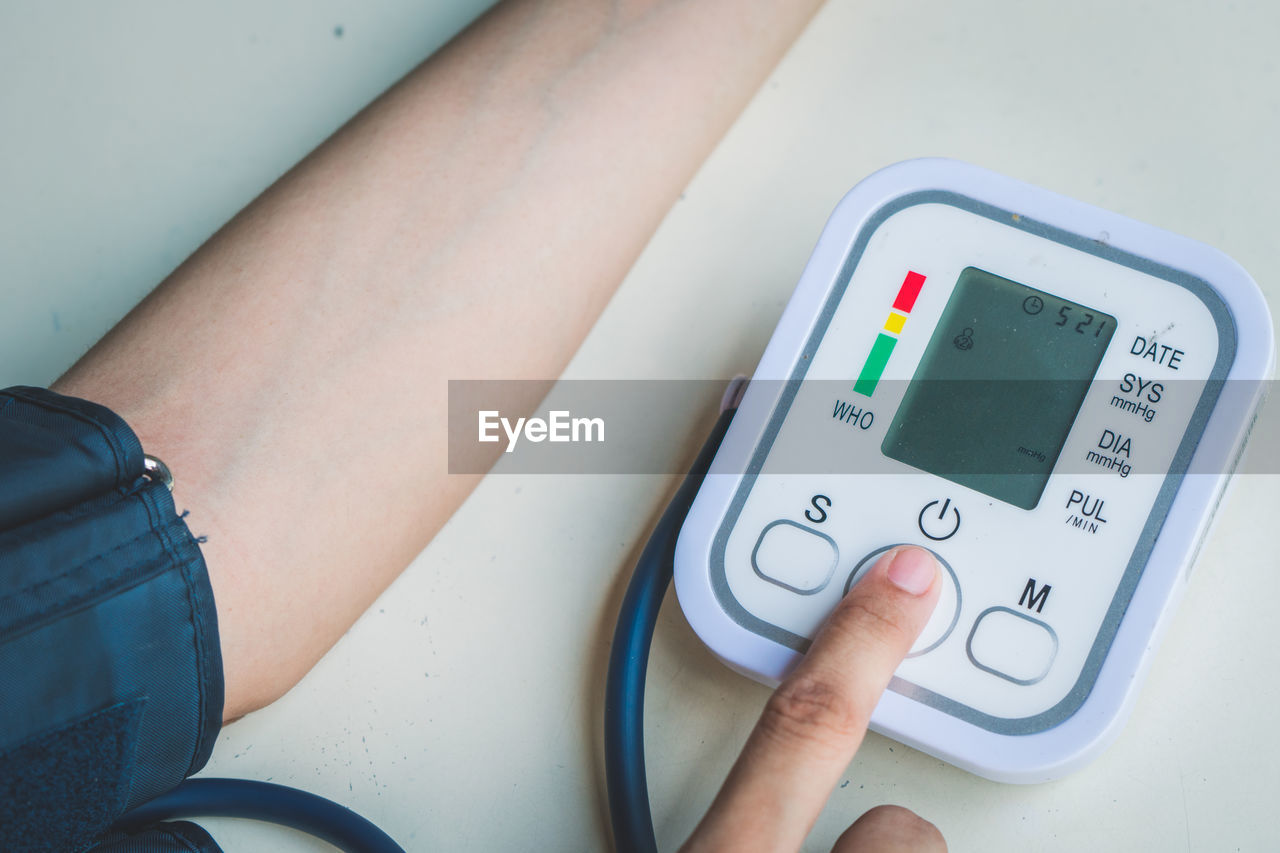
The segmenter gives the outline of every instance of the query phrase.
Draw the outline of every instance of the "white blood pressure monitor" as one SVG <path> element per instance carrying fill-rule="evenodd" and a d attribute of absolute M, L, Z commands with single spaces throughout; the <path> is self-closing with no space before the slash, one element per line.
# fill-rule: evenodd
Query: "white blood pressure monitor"
<path fill-rule="evenodd" d="M 901 542 L 928 546 L 944 565 L 944 591 L 932 618 L 873 715 L 871 728 L 977 774 L 1004 782 L 1037 782 L 1065 775 L 1096 755 L 1119 729 L 1244 442 L 1274 358 L 1271 318 L 1257 286 L 1237 264 L 1212 248 L 971 166 L 944 160 L 918 160 L 883 169 L 854 188 L 834 211 L 773 336 L 679 536 L 674 580 L 683 611 L 702 640 L 729 665 L 762 682 L 775 683 L 794 665 L 829 612 L 880 552 Z"/>

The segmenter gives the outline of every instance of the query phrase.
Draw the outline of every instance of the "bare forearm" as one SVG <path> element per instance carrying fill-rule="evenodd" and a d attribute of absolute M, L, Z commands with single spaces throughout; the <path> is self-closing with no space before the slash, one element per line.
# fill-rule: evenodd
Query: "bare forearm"
<path fill-rule="evenodd" d="M 395 87 L 245 210 L 188 261 L 60 381 L 57 389 L 109 404 L 134 426 L 148 451 L 165 459 L 177 475 L 176 499 L 202 534 L 222 626 L 228 719 L 268 703 L 304 673 L 429 540 L 474 485 L 474 477 L 449 476 L 446 469 L 447 378 L 550 378 L 558 374 L 685 183 L 817 6 L 817 0 L 677 0 L 627 3 L 592 0 L 519 0 L 504 4 Z"/>

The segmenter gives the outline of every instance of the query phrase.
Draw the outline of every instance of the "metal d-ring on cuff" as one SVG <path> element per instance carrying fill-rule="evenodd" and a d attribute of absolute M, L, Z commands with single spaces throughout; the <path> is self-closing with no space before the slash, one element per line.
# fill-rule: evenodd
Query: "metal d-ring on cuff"
<path fill-rule="evenodd" d="M 166 464 L 157 457 L 144 453 L 144 474 L 152 480 L 158 480 L 164 484 L 168 491 L 173 492 L 174 479 L 170 470 Z"/>

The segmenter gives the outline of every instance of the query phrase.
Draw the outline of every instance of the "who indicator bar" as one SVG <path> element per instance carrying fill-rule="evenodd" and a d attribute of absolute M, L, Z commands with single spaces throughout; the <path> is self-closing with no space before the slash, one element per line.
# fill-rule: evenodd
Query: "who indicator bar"
<path fill-rule="evenodd" d="M 892 307 L 904 314 L 910 313 L 925 281 L 925 276 L 913 271 L 909 271 L 896 297 Z"/>
<path fill-rule="evenodd" d="M 855 393 L 870 397 L 874 391 L 888 362 L 890 356 L 896 344 L 897 339 L 888 334 L 882 332 L 878 336 L 855 384 L 854 389 Z"/>
<path fill-rule="evenodd" d="M 873 343 L 871 351 L 863 365 L 854 387 L 854 392 L 868 397 L 872 396 L 884 371 L 908 316 L 912 310 L 926 279 L 925 275 L 909 270 L 892 303 L 892 309 L 881 331 Z"/>

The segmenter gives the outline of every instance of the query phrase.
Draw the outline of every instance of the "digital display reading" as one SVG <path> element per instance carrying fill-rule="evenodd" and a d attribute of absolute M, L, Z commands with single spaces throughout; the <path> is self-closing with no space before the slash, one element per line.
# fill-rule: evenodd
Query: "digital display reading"
<path fill-rule="evenodd" d="M 1113 316 L 969 266 L 961 273 L 881 447 L 887 456 L 1026 510 L 1036 507 L 1117 324 Z"/>

